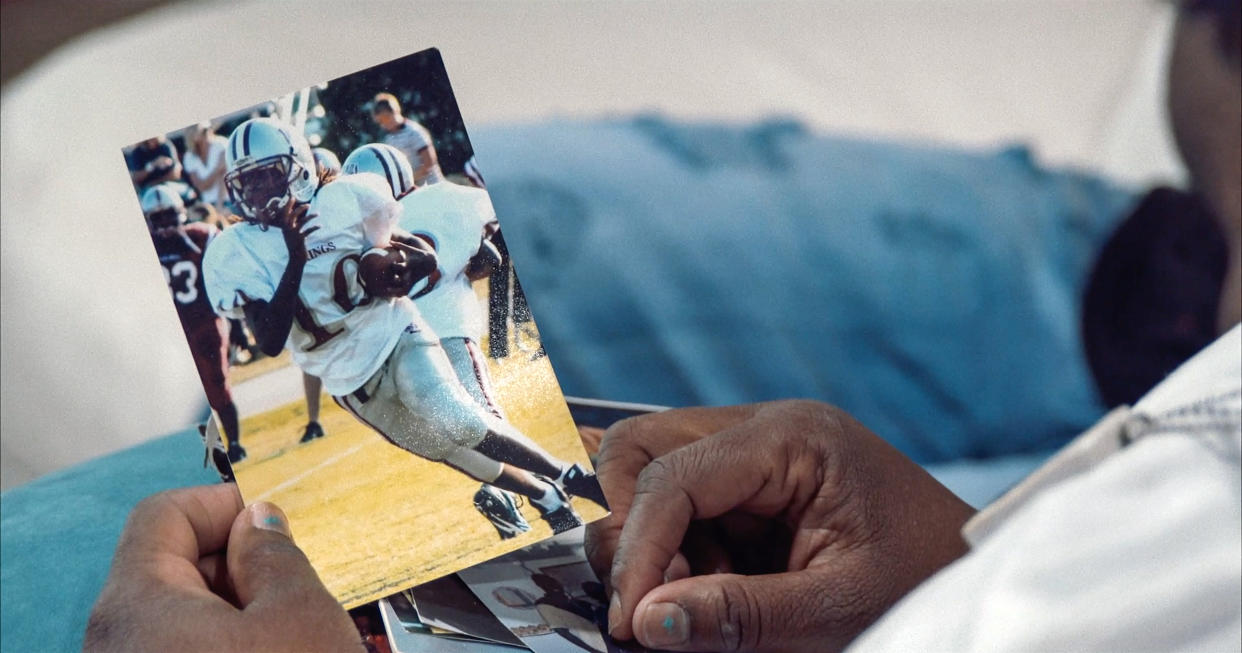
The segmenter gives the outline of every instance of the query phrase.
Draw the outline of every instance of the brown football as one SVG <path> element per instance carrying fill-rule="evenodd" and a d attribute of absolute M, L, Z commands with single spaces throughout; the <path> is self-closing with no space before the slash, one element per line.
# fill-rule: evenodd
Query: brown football
<path fill-rule="evenodd" d="M 407 294 L 415 281 L 408 263 L 408 257 L 405 250 L 395 246 L 384 248 L 372 248 L 364 253 L 358 263 L 358 278 L 368 294 L 377 297 L 398 297 Z"/>

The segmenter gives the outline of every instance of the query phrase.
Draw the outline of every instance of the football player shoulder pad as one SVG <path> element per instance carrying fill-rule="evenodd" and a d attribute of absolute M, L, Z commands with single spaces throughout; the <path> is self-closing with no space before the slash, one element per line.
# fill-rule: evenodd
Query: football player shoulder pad
<path fill-rule="evenodd" d="M 217 313 L 240 307 L 240 303 L 248 299 L 268 300 L 273 296 L 279 274 L 277 267 L 283 269 L 287 255 L 282 237 L 275 230 L 265 231 L 252 224 L 241 223 L 219 232 L 210 242 L 204 253 L 202 264 L 203 276 L 209 298 Z M 240 313 L 229 316 L 237 317 Z"/>
<path fill-rule="evenodd" d="M 496 214 L 491 202 L 489 193 L 483 189 L 450 182 L 442 182 L 434 186 L 446 186 L 451 184 L 452 192 L 460 198 L 462 203 L 468 207 L 472 216 L 477 217 L 485 223 L 496 219 Z"/>
<path fill-rule="evenodd" d="M 314 211 L 322 217 L 328 217 L 337 213 L 354 216 L 362 221 L 368 244 L 381 247 L 387 245 L 391 231 L 401 216 L 402 206 L 392 196 L 385 181 L 376 175 L 367 172 L 339 178 L 321 188 L 317 196 Z"/>

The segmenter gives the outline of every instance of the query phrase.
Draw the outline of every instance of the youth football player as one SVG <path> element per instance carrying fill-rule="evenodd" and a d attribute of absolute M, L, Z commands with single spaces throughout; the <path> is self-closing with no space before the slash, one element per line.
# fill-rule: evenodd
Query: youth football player
<path fill-rule="evenodd" d="M 345 160 L 342 169 L 345 174 L 369 172 L 382 176 L 388 183 L 393 195 L 403 206 L 400 228 L 433 244 L 437 255 L 437 269 L 429 280 L 410 289 L 419 312 L 439 339 L 457 378 L 475 402 L 501 420 L 507 419 L 494 395 L 486 359 L 478 345 L 483 329 L 482 309 L 472 286 L 473 281 L 489 276 L 492 264 L 499 261 L 499 254 L 487 239 L 496 227 L 496 216 L 485 191 L 458 185 L 448 181 L 416 188 L 413 183 L 412 165 L 400 150 L 385 144 L 367 144 L 353 151 Z M 503 540 L 530 529 L 512 496 L 485 483 L 475 494 L 473 504 L 496 528 Z M 572 466 L 569 473 L 574 475 L 584 474 L 580 466 Z"/>
<path fill-rule="evenodd" d="M 228 443 L 228 459 L 232 465 L 245 459 L 246 453 L 240 442 L 238 412 L 233 400 L 228 380 L 229 370 L 228 362 L 229 328 L 227 321 L 215 313 L 207 297 L 202 270 L 204 253 L 211 241 L 220 233 L 216 227 L 202 222 L 187 224 L 187 213 L 182 199 L 176 188 L 159 184 L 146 190 L 141 198 L 141 204 L 154 245 L 210 405 L 219 417 L 220 424 Z"/>
<path fill-rule="evenodd" d="M 368 174 L 347 175 L 320 187 L 311 150 L 300 133 L 275 119 L 250 119 L 235 129 L 229 140 L 226 184 L 247 222 L 221 233 L 203 261 L 207 290 L 213 306 L 220 313 L 249 315 L 264 352 L 279 351 L 288 340 L 294 360 L 305 372 L 317 377 L 342 407 L 394 444 L 426 459 L 443 462 L 471 477 L 526 496 L 557 533 L 581 524 L 565 493 L 603 499 L 594 474 L 570 475 L 571 466 L 555 459 L 515 429 L 476 405 L 458 382 L 435 334 L 428 328 L 408 297 L 384 297 L 392 292 L 364 289 L 358 279 L 359 260 L 374 249 L 389 247 L 402 210 L 382 178 Z M 404 240 L 414 266 L 434 265 L 434 254 L 413 237 Z"/>

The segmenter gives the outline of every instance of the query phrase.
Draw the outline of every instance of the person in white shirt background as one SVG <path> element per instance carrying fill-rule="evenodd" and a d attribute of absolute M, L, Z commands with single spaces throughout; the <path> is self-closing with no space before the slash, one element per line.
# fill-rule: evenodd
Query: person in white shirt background
<path fill-rule="evenodd" d="M 418 122 L 403 115 L 400 104 L 396 97 L 388 93 L 380 93 L 374 98 L 371 114 L 372 118 L 385 132 L 383 142 L 396 148 L 404 153 L 414 167 L 415 177 L 414 183 L 419 186 L 435 183 L 444 178 L 439 166 L 435 145 L 429 131 Z"/>
<path fill-rule="evenodd" d="M 217 212 L 226 215 L 234 213 L 227 203 L 228 199 L 224 184 L 224 178 L 226 171 L 225 152 L 227 139 L 215 133 L 211 123 L 203 122 L 191 128 L 185 153 L 182 159 L 182 166 L 184 174 L 190 183 L 198 190 L 201 202 L 212 206 Z"/>

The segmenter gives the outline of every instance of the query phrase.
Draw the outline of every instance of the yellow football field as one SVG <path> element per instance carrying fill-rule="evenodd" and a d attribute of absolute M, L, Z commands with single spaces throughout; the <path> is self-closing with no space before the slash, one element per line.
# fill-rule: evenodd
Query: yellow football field
<path fill-rule="evenodd" d="M 294 536 L 332 593 L 349 608 L 486 560 L 551 535 L 551 531 L 528 503 L 521 511 L 534 528 L 524 536 L 504 541 L 471 503 L 479 483 L 442 464 L 427 461 L 394 446 L 324 397 L 320 419 L 327 436 L 304 445 L 297 444 L 306 422 L 305 403 L 300 399 L 266 412 L 242 417 L 241 432 L 249 457 L 235 468 L 237 481 L 247 503 L 262 499 L 276 503 L 289 515 Z M 569 462 L 588 462 L 547 357 L 531 361 L 531 354 L 514 348 L 507 359 L 489 362 L 499 401 L 513 423 L 553 455 Z M 605 515 L 604 511 L 590 502 L 575 498 L 572 503 L 587 522 Z"/>

